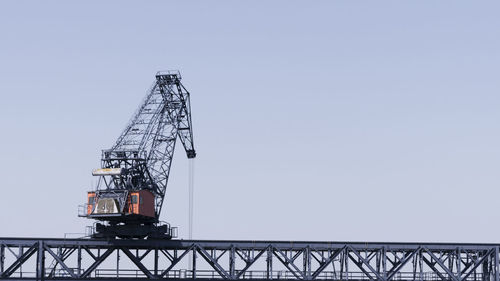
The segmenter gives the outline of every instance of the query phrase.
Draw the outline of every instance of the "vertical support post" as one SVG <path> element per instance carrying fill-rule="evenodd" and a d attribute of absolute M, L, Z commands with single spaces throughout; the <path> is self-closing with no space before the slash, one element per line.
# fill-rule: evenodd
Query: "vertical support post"
<path fill-rule="evenodd" d="M 448 254 L 448 267 L 453 274 L 454 259 L 456 258 L 456 249 L 452 251 L 449 251 Z M 450 277 L 452 277 L 451 275 Z"/>
<path fill-rule="evenodd" d="M 421 249 L 419 249 L 418 256 L 418 261 L 420 270 L 419 273 L 420 279 L 418 280 L 423 281 L 424 274 L 423 273 L 423 256 L 422 256 L 423 254 Z"/>
<path fill-rule="evenodd" d="M 77 254 L 77 276 L 80 277 L 82 272 L 81 268 L 82 262 L 82 256 L 81 245 L 78 245 Z"/>
<path fill-rule="evenodd" d="M 236 279 L 235 272 L 235 247 L 232 245 L 231 245 L 229 257 L 229 270 L 230 276 L 232 279 Z"/>
<path fill-rule="evenodd" d="M 418 251 L 416 251 L 412 259 L 413 259 L 412 262 L 412 274 L 413 272 L 412 276 L 413 280 L 417 280 L 416 274 L 417 274 L 418 255 Z"/>
<path fill-rule="evenodd" d="M 461 268 L 462 259 L 461 254 L 461 249 L 462 248 L 458 247 L 457 252 L 456 269 L 457 267 L 457 277 L 460 281 L 461 279 Z"/>
<path fill-rule="evenodd" d="M 271 280 L 273 279 L 273 273 L 272 275 L 273 268 L 272 264 L 273 254 L 272 248 L 270 245 L 267 249 L 267 255 L 266 260 L 267 266 L 266 279 Z"/>
<path fill-rule="evenodd" d="M 493 260 L 494 264 L 494 281 L 500 281 L 499 264 L 499 248 L 497 245 L 495 248 L 494 255 L 495 255 Z"/>
<path fill-rule="evenodd" d="M 45 278 L 45 267 L 44 262 L 45 258 L 44 253 L 44 242 L 41 240 L 39 240 L 38 243 L 37 262 L 37 270 L 36 272 L 37 280 L 43 281 Z"/>
<path fill-rule="evenodd" d="M 63 253 L 62 247 L 60 246 L 58 246 L 57 249 L 57 254 L 63 261 L 65 260 L 62 253 Z M 56 262 L 54 266 L 54 272 L 56 271 L 58 264 L 58 262 Z"/>
<path fill-rule="evenodd" d="M 193 248 L 192 251 L 193 251 L 192 254 L 192 278 L 195 279 L 196 277 L 196 257 L 197 253 L 196 248 Z"/>
<path fill-rule="evenodd" d="M 311 254 L 311 251 L 309 246 L 308 246 L 304 249 L 303 254 L 303 273 L 305 277 L 306 280 L 310 280 L 311 278 L 311 262 L 310 258 Z"/>
<path fill-rule="evenodd" d="M 340 275 L 340 280 L 344 280 L 343 278 L 345 267 L 344 262 L 345 250 L 342 251 L 344 252 L 339 254 L 340 258 L 339 257 L 340 261 L 340 269 L 339 267 L 340 273 L 339 271 Z"/>
<path fill-rule="evenodd" d="M 159 257 L 158 252 L 158 248 L 155 248 L 154 251 L 154 274 L 156 278 L 158 275 L 158 261 Z"/>
<path fill-rule="evenodd" d="M 376 252 L 375 257 L 376 262 L 375 260 L 375 267 L 376 271 L 380 274 L 382 272 L 381 269 L 381 259 L 382 249 L 378 250 L 377 248 Z"/>
<path fill-rule="evenodd" d="M 24 249 L 22 245 L 19 245 L 18 253 L 19 253 L 17 258 L 19 258 L 23 255 L 24 251 Z M 19 268 L 20 275 L 19 275 L 21 279 L 23 277 L 23 273 L 22 264 Z"/>
<path fill-rule="evenodd" d="M 4 271 L 5 254 L 5 246 L 6 245 L 2 244 L 0 246 L 0 276 Z"/>
<path fill-rule="evenodd" d="M 386 246 L 383 246 L 382 249 L 382 258 L 381 256 L 382 262 L 382 275 L 385 281 L 386 279 L 387 281 L 387 251 Z"/>
<path fill-rule="evenodd" d="M 345 280 L 349 280 L 349 265 L 348 267 L 349 261 L 349 257 L 348 259 L 349 253 L 349 248 L 347 247 L 346 246 L 344 255 L 345 269 Z"/>
<path fill-rule="evenodd" d="M 117 256 L 116 257 L 116 275 L 117 279 L 119 277 L 119 273 L 120 267 L 119 268 L 120 260 L 120 253 L 119 255 L 120 249 L 116 249 Z"/>

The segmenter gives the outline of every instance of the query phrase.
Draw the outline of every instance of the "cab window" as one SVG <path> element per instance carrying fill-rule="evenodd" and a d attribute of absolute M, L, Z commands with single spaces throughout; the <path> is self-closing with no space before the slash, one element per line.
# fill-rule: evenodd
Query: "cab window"
<path fill-rule="evenodd" d="M 132 195 L 131 198 L 131 203 L 133 204 L 137 204 L 138 200 L 137 195 Z"/>
<path fill-rule="evenodd" d="M 91 197 L 89 197 L 88 200 L 88 204 L 90 205 L 94 205 L 95 201 L 95 197 L 93 196 Z"/>

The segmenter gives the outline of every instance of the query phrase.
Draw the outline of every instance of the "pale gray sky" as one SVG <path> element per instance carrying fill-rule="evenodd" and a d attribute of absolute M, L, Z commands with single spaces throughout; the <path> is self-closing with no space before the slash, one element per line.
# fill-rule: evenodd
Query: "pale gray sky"
<path fill-rule="evenodd" d="M 496 1 L 192 1 L 1 1 L 0 6 L 0 101 L 1 147 L 0 175 L 3 202 L 0 207 L 1 236 L 63 236 L 65 232 L 81 232 L 90 221 L 77 217 L 77 205 L 83 204 L 92 181 L 91 170 L 99 166 L 100 150 L 111 147 L 153 81 L 156 70 L 179 69 L 191 94 L 196 151 L 194 238 L 213 239 L 499 242 L 500 148 L 499 74 L 500 52 L 500 4 Z M 177 150 L 162 219 L 180 227 L 180 237 L 187 237 L 188 163 L 184 153 Z"/>

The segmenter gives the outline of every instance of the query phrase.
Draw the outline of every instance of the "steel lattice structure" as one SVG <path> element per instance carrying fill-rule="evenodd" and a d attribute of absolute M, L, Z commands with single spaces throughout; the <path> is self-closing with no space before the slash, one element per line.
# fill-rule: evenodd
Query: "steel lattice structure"
<path fill-rule="evenodd" d="M 179 138 L 189 159 L 196 157 L 193 138 L 190 103 L 190 95 L 181 82 L 181 74 L 177 71 L 157 72 L 154 84 L 132 118 L 111 149 L 103 150 L 101 161 L 101 168 L 93 171 L 93 176 L 100 176 L 96 189 L 87 193 L 87 203 L 81 207 L 80 216 L 102 221 L 95 225 L 94 237 L 146 238 L 144 237 L 169 238 L 175 236 L 175 231 L 169 224 L 160 222 L 159 217 L 165 197 L 176 142 Z"/>
<path fill-rule="evenodd" d="M 155 279 L 176 280 L 180 279 L 233 280 L 247 279 L 274 280 L 448 280 L 456 281 L 477 280 L 490 280 L 499 281 L 499 244 L 448 244 L 426 243 L 353 243 L 331 242 L 225 241 L 146 240 L 57 239 L 0 238 L 0 279 L 5 280 L 86 280 Z M 187 263 L 192 258 L 192 269 L 188 270 Z"/>
<path fill-rule="evenodd" d="M 130 186 L 125 187 L 126 178 L 113 176 L 113 188 L 120 189 L 148 189 L 154 191 L 156 203 L 155 207 L 156 215 L 158 219 L 164 199 L 177 137 L 179 137 L 186 151 L 188 158 L 194 158 L 196 154 L 194 149 L 189 92 L 185 88 L 180 81 L 182 77 L 178 71 L 157 72 L 155 83 L 127 126 L 111 149 L 103 151 L 102 168 L 112 168 L 121 167 L 133 169 L 135 173 L 136 182 L 130 182 Z"/>

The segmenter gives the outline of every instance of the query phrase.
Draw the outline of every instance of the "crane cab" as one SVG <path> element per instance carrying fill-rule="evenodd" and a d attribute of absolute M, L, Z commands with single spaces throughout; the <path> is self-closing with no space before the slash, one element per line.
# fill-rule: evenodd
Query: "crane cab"
<path fill-rule="evenodd" d="M 87 197 L 87 217 L 102 220 L 114 220 L 118 221 L 123 220 L 143 218 L 155 218 L 155 203 L 154 196 L 149 190 L 138 190 L 134 191 L 124 190 L 100 190 L 93 192 L 88 192 Z"/>
<path fill-rule="evenodd" d="M 93 210 L 95 205 L 96 193 L 94 192 L 88 192 L 87 199 L 87 206 L 86 210 L 88 216 L 89 215 L 91 214 Z"/>
<path fill-rule="evenodd" d="M 135 214 L 145 216 L 154 217 L 155 215 L 154 197 L 152 193 L 147 190 L 142 190 L 136 191 L 130 193 L 128 197 L 128 207 L 127 214 Z"/>

